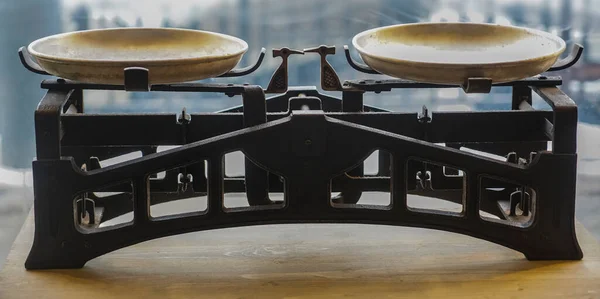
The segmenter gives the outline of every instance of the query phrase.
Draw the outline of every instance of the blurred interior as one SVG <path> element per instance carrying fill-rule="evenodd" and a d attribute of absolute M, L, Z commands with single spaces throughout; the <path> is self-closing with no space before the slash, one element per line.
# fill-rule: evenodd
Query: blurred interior
<path fill-rule="evenodd" d="M 0 266 L 31 205 L 32 199 L 31 162 L 34 156 L 33 112 L 44 92 L 38 85 L 44 77 L 30 73 L 21 67 L 16 50 L 41 37 L 61 32 L 112 27 L 178 27 L 220 32 L 240 37 L 248 42 L 250 48 L 241 65 L 251 63 L 262 47 L 269 49 L 284 46 L 299 49 L 325 44 L 337 46 L 337 55 L 328 57 L 342 79 L 366 78 L 370 76 L 355 71 L 346 64 L 342 50 L 344 44 L 350 45 L 352 37 L 361 31 L 376 27 L 401 23 L 424 22 L 482 22 L 517 25 L 540 29 L 559 35 L 570 45 L 580 42 L 585 48 L 584 55 L 577 65 L 560 73 L 564 81 L 562 89 L 579 105 L 579 134 L 578 138 L 579 166 L 577 216 L 596 236 L 600 236 L 600 202 L 597 195 L 600 191 L 597 182 L 600 178 L 600 47 L 600 0 L 412 0 L 284 1 L 262 0 L 151 0 L 139 1 L 117 0 L 13 0 L 0 2 L 0 136 Z M 216 111 L 242 103 L 240 97 L 228 98 L 217 94 L 171 93 L 130 93 L 111 91 L 88 91 L 85 95 L 87 112 L 94 113 L 140 112 L 178 112 L 185 106 L 189 112 Z M 392 93 L 366 95 L 366 103 L 395 111 L 420 111 L 422 104 L 433 110 L 489 110 L 510 109 L 510 88 L 495 88 L 489 95 L 467 95 L 458 89 L 428 90 L 398 90 Z M 319 60 L 311 55 L 290 57 L 290 85 L 319 85 Z M 280 60 L 268 56 L 259 71 L 245 77 L 230 79 L 212 79 L 204 81 L 266 84 Z M 534 102 L 535 108 L 548 109 L 540 99 Z"/>

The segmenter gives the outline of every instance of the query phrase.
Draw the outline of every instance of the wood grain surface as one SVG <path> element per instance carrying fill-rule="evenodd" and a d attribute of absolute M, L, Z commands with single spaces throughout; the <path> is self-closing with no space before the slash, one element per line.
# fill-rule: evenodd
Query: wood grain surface
<path fill-rule="evenodd" d="M 456 234 L 431 230 L 371 225 L 327 224 L 275 225 L 235 228 L 188 234 L 154 240 L 116 251 L 88 262 L 84 268 L 72 270 L 25 271 L 23 264 L 31 246 L 33 231 L 33 219 L 31 214 L 13 246 L 4 268 L 0 274 L 0 299 L 25 298 L 302 298 L 518 298 L 600 298 L 600 245 L 582 226 L 578 225 L 578 236 L 586 257 L 581 261 L 556 261 L 528 262 L 522 254 L 488 242 Z"/>

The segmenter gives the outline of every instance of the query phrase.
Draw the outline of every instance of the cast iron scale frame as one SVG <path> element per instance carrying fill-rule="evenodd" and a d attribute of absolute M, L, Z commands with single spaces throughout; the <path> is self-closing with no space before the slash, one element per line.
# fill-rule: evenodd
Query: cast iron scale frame
<path fill-rule="evenodd" d="M 26 269 L 81 268 L 89 260 L 117 249 L 155 238 L 190 232 L 230 227 L 282 223 L 365 223 L 429 228 L 459 233 L 490 241 L 522 252 L 528 260 L 582 259 L 582 252 L 576 240 L 574 210 L 575 203 L 577 107 L 571 99 L 557 88 L 562 82 L 560 77 L 539 76 L 497 85 L 512 86 L 512 111 L 445 112 L 399 113 L 364 105 L 363 93 L 378 93 L 400 88 L 458 88 L 403 80 L 354 80 L 341 82 L 325 56 L 335 53 L 335 47 L 322 46 L 301 51 L 284 48 L 272 52 L 283 59 L 266 89 L 256 85 L 186 83 L 148 85 L 148 70 L 141 68 L 125 68 L 124 85 L 91 84 L 60 79 L 44 80 L 40 86 L 48 90 L 35 111 L 35 123 L 37 156 L 33 163 L 35 234 L 33 246 L 25 264 Z M 96 115 L 84 113 L 83 93 L 85 89 L 143 91 L 214 92 L 242 96 L 244 105 L 215 113 L 147 114 Z M 341 92 L 341 99 L 322 94 L 315 88 L 287 87 L 287 61 L 289 55 L 311 53 L 321 54 L 321 85 L 324 90 Z M 206 211 L 154 218 L 150 216 L 150 196 L 160 203 L 199 195 L 207 195 L 208 207 Z M 464 205 L 460 214 L 407 207 L 407 194 L 431 196 Z M 224 173 L 224 154 L 239 150 L 245 154 L 245 177 L 226 177 Z M 390 205 L 382 206 L 356 204 L 365 191 L 390 191 Z M 487 93 L 492 88 L 491 79 L 471 78 L 462 87 L 465 92 Z M 246 192 L 249 207 L 224 208 L 225 192 Z M 365 176 L 362 161 L 375 150 L 379 150 L 379 172 L 375 175 Z M 102 168 L 98 161 L 141 150 L 143 157 Z M 567 68 L 579 60 L 583 47 L 576 45 L 569 56 L 558 63 L 550 71 Z M 133 222 L 107 228 L 98 225 L 133 210 Z M 227 73 L 222 77 L 243 76 L 258 69 L 265 54 L 264 48 L 255 65 Z M 532 92 L 539 94 L 551 107 L 552 112 L 532 109 Z M 23 48 L 18 52 L 25 67 L 37 73 L 44 74 Z M 462 151 L 461 146 L 507 157 L 502 161 Z M 378 73 L 353 60 L 345 46 L 348 63 L 359 72 Z M 101 189 L 128 194 L 95 198 L 92 191 Z M 284 203 L 270 200 L 268 191 L 284 193 Z M 463 176 L 448 176 L 441 165 L 463 171 Z M 505 221 L 486 220 L 479 215 L 481 209 Z M 166 177 L 159 183 L 149 177 L 166 169 Z M 181 145 L 172 149 L 157 153 L 160 145 Z M 552 150 L 547 150 L 547 141 L 552 141 Z M 491 184 L 485 178 L 499 178 Z M 265 93 L 277 93 L 267 99 Z M 332 198 L 331 191 L 340 193 Z"/>

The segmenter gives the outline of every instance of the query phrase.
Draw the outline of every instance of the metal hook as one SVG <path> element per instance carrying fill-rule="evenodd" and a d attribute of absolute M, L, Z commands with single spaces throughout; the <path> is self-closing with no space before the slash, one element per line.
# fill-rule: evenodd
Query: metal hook
<path fill-rule="evenodd" d="M 52 75 L 47 72 L 43 70 L 43 69 L 39 64 L 34 61 L 31 55 L 28 51 L 26 47 L 20 47 L 18 51 L 19 57 L 22 64 L 26 69 L 34 73 L 44 75 Z"/>
<path fill-rule="evenodd" d="M 421 113 L 418 114 L 418 122 L 421 123 L 431 123 L 432 119 L 430 112 L 429 114 L 429 110 L 426 106 L 425 104 L 424 106 L 423 104 Z"/>
<path fill-rule="evenodd" d="M 565 58 L 558 61 L 548 70 L 547 71 L 549 72 L 562 70 L 570 67 L 574 65 L 581 58 L 584 48 L 583 46 L 577 43 L 575 43 L 572 48 L 568 56 Z"/>
<path fill-rule="evenodd" d="M 356 70 L 364 73 L 371 74 L 382 74 L 377 71 L 372 69 L 368 66 L 364 64 L 354 61 L 351 56 L 350 53 L 349 47 L 345 44 L 344 47 L 345 56 L 350 66 Z"/>
<path fill-rule="evenodd" d="M 261 65 L 266 54 L 266 49 L 263 47 L 260 52 L 259 56 L 256 62 L 252 65 L 243 68 L 235 69 L 232 70 L 226 73 L 219 76 L 217 76 L 221 78 L 230 77 L 238 77 L 242 76 L 247 75 L 257 70 L 260 66 Z"/>
<path fill-rule="evenodd" d="M 428 171 L 425 163 L 423 163 L 423 168 L 422 170 L 417 172 L 417 189 L 423 191 L 432 191 L 433 189 L 431 179 L 431 175 L 430 171 Z"/>

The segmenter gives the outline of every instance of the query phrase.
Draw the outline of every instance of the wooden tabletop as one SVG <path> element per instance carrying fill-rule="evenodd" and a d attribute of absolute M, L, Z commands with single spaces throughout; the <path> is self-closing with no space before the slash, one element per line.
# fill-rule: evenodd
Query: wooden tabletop
<path fill-rule="evenodd" d="M 182 235 L 150 241 L 111 253 L 88 262 L 84 268 L 73 270 L 26 271 L 23 265 L 31 245 L 33 230 L 32 214 L 28 219 L 14 244 L 4 268 L 0 274 L 0 299 L 27 298 L 284 298 L 331 298 L 340 297 L 363 298 L 517 298 L 600 298 L 600 245 L 580 224 L 576 230 L 585 256 L 582 261 L 559 261 L 529 262 L 519 253 L 488 242 L 456 234 L 431 230 L 370 225 L 334 224 L 273 225 L 226 229 Z"/>

